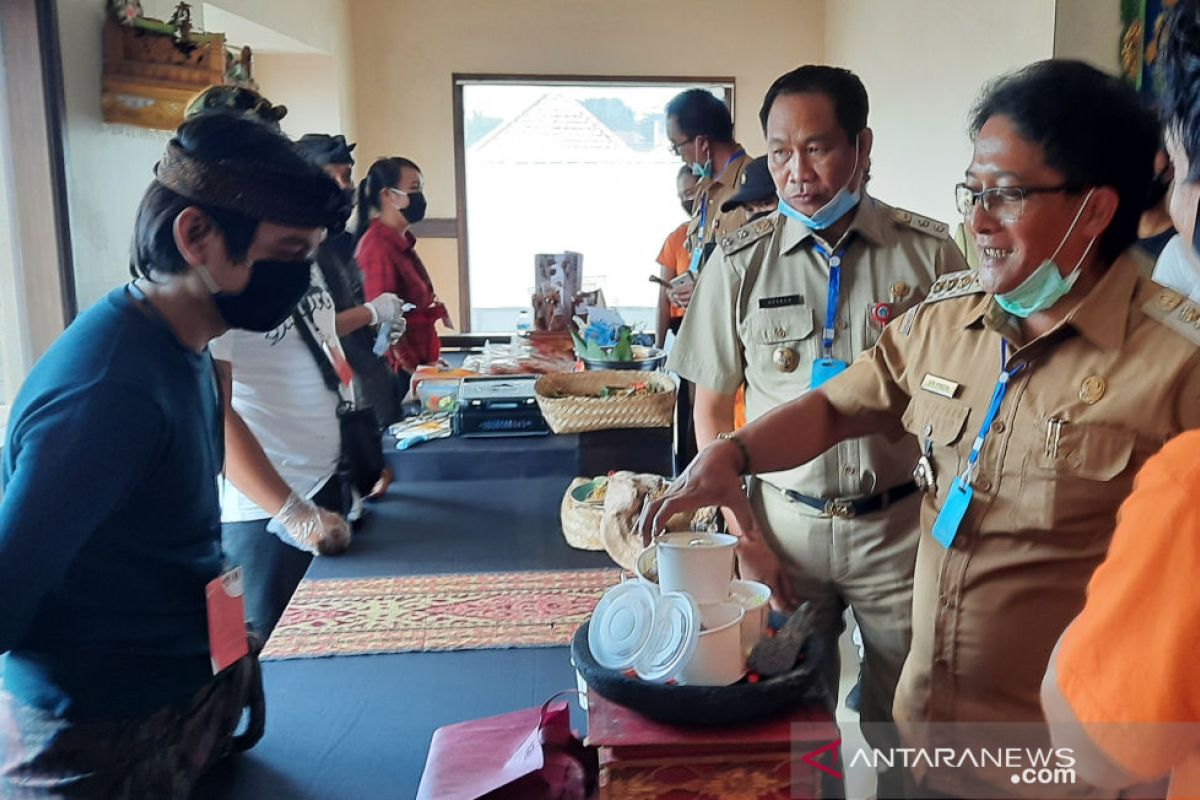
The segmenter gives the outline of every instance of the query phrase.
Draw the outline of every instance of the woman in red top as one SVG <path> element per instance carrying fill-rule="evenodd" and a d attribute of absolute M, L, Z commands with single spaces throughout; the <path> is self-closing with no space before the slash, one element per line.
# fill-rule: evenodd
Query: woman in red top
<path fill-rule="evenodd" d="M 450 328 L 451 324 L 444 305 L 438 300 L 428 273 L 414 249 L 416 239 L 408 227 L 424 218 L 426 208 L 421 171 L 413 161 L 398 157 L 376 159 L 358 188 L 357 206 L 359 239 L 355 256 L 363 274 L 365 298 L 369 300 L 385 292 L 391 292 L 417 307 L 406 315 L 407 327 L 405 334 L 387 353 L 388 364 L 403 378 L 421 365 L 438 363 L 440 353 L 440 344 L 435 325 L 440 320 Z"/>

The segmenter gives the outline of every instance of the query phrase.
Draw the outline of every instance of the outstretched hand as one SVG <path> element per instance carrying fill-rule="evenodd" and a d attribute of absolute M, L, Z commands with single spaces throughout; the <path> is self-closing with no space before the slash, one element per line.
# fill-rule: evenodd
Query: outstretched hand
<path fill-rule="evenodd" d="M 665 529 L 667 521 L 676 514 L 694 511 L 705 506 L 720 506 L 730 510 L 741 529 L 753 528 L 753 516 L 743 488 L 740 472 L 743 456 L 735 443 L 719 440 L 707 446 L 678 478 L 673 481 L 665 494 L 646 503 L 638 523 L 638 528 L 644 543 L 648 545 L 653 536 Z"/>

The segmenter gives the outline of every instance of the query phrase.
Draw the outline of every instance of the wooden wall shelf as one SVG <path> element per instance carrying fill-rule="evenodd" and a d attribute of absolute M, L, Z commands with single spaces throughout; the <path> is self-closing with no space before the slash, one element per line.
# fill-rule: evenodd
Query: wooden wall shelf
<path fill-rule="evenodd" d="M 190 52 L 178 46 L 173 36 L 122 25 L 111 19 L 105 22 L 103 76 L 101 101 L 104 121 L 172 131 L 182 122 L 188 102 L 203 89 L 225 83 L 226 55 L 224 35 L 208 33 L 192 36 Z"/>

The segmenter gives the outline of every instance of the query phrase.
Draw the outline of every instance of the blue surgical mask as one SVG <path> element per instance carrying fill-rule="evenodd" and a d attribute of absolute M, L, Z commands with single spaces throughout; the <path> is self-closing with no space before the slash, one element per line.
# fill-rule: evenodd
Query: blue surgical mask
<path fill-rule="evenodd" d="M 711 178 L 713 171 L 713 167 L 711 157 L 702 164 L 696 163 L 692 163 L 690 167 L 692 174 L 701 179 Z"/>
<path fill-rule="evenodd" d="M 789 205 L 779 193 L 779 211 L 784 215 L 800 222 L 813 231 L 822 231 L 834 224 L 858 205 L 861 199 L 860 187 L 850 190 L 849 185 L 854 179 L 854 174 L 857 170 L 859 137 L 855 138 L 855 160 L 851 175 L 847 181 L 831 199 L 810 217 Z"/>
<path fill-rule="evenodd" d="M 995 295 L 996 302 L 1009 314 L 1024 319 L 1035 313 L 1051 308 L 1073 288 L 1080 275 L 1082 262 L 1087 256 L 1095 241 L 1093 236 L 1071 273 L 1064 277 L 1054 260 L 1073 231 L 1095 189 L 1091 189 L 1085 197 L 1074 219 L 1053 254 L 1036 269 L 1019 285 L 1010 292 Z"/>

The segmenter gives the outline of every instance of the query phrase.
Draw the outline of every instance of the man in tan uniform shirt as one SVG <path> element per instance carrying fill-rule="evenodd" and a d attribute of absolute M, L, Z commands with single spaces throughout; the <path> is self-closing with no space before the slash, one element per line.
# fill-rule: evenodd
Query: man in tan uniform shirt
<path fill-rule="evenodd" d="M 1105 553 L 1117 510 L 1140 466 L 1171 436 L 1200 425 L 1200 309 L 1141 275 L 1137 262 L 1127 253 L 1151 176 L 1157 128 L 1128 86 L 1079 62 L 1053 61 L 1032 65 L 991 88 L 974 115 L 975 155 L 957 197 L 982 257 L 980 271 L 941 278 L 925 302 L 887 328 L 876 345 L 830 383 L 702 453 L 667 497 L 650 505 L 642 523 L 648 532 L 662 514 L 713 501 L 733 508 L 741 520 L 750 517 L 735 476 L 746 469 L 775 470 L 806 462 L 829 447 L 898 422 L 927 446 L 934 490 L 923 501 L 914 591 L 912 648 L 897 687 L 894 711 L 905 745 L 925 748 L 996 744 L 1049 748 L 1037 691 L 1051 647 L 1083 604 L 1086 582 Z M 919 797 L 1088 796 L 1088 786 L 1027 785 L 1012 770 L 985 764 L 935 769 L 920 764 L 911 770 Z M 1005 742 L 1000 726 L 955 725 L 934 735 L 927 723 L 1033 723 L 1020 742 Z M 1052 112 L 1070 100 L 1072 125 Z"/>
<path fill-rule="evenodd" d="M 937 276 L 966 267 L 943 224 L 886 205 L 857 191 L 870 154 L 866 91 L 853 73 L 829 67 L 807 65 L 779 78 L 768 93 L 763 107 L 770 168 L 785 212 L 761 218 L 723 238 L 703 274 L 669 361 L 669 368 L 697 385 L 696 425 L 700 445 L 733 428 L 733 395 L 744 382 L 747 420 L 753 420 L 809 391 L 817 364 L 825 355 L 846 365 L 875 343 L 888 320 L 920 302 Z M 813 601 L 830 659 L 825 673 L 832 695 L 838 690 L 837 640 L 847 602 L 853 609 L 863 634 L 865 649 L 861 711 L 864 721 L 889 721 L 894 688 L 909 646 L 911 614 L 909 602 L 917 540 L 918 499 L 910 472 L 917 456 L 915 444 L 879 435 L 845 443 L 807 464 L 787 471 L 759 474 L 752 490 L 757 524 L 740 547 L 741 575 L 769 582 L 785 608 L 799 600 Z M 796 203 L 814 214 L 845 184 L 859 197 L 827 227 L 814 231 L 786 204 L 802 187 L 805 197 Z M 833 272 L 839 273 L 832 330 L 825 331 Z M 817 157 L 807 151 L 818 147 L 828 152 Z"/>
<path fill-rule="evenodd" d="M 684 161 L 700 179 L 697 188 L 685 246 L 693 255 L 691 270 L 697 273 L 702 269 L 719 237 L 727 231 L 735 230 L 747 221 L 746 211 L 739 207 L 727 212 L 722 210 L 722 204 L 734 194 L 741 184 L 742 173 L 752 160 L 741 145 L 734 139 L 732 117 L 727 106 L 706 89 L 691 89 L 676 95 L 666 106 L 666 132 L 672 151 Z"/>

